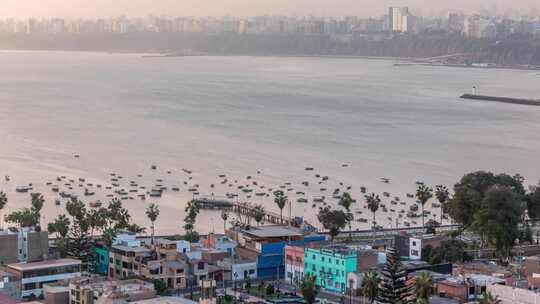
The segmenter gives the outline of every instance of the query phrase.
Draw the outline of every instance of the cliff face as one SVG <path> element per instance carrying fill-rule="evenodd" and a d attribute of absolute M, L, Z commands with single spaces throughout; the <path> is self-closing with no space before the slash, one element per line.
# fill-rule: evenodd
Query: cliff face
<path fill-rule="evenodd" d="M 171 33 L 142 33 L 114 34 L 110 33 L 74 34 L 0 34 L 0 49 L 57 50 L 147 52 L 171 53 L 186 50 L 218 55 L 326 55 L 349 56 L 370 56 L 426 58 L 458 53 L 469 53 L 467 60 L 488 62 L 506 65 L 540 65 L 540 39 L 529 36 L 512 36 L 499 41 L 484 39 L 469 39 L 460 35 L 440 34 L 405 35 L 390 37 L 383 35 L 378 36 L 342 37 L 295 35 L 246 35 L 228 34 L 218 35 Z"/>

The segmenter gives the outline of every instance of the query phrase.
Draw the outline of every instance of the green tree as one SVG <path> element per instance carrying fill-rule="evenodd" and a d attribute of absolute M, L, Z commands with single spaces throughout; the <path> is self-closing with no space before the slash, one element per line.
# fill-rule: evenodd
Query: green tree
<path fill-rule="evenodd" d="M 8 201 L 7 195 L 3 192 L 0 192 L 0 231 L 3 227 L 3 221 L 4 221 L 2 212 L 6 205 Z"/>
<path fill-rule="evenodd" d="M 41 212 L 41 211 L 44 205 L 45 201 L 44 197 L 39 193 L 32 193 L 31 196 L 31 207 L 30 209 L 33 215 L 34 219 L 33 218 L 34 225 L 40 226 Z"/>
<path fill-rule="evenodd" d="M 449 191 L 447 187 L 443 185 L 436 185 L 435 190 L 435 196 L 438 201 L 440 205 L 440 222 L 442 226 L 443 220 L 443 215 L 448 212 L 449 207 L 448 204 L 450 197 Z"/>
<path fill-rule="evenodd" d="M 339 205 L 343 207 L 346 211 L 347 217 L 347 223 L 349 227 L 349 238 L 351 241 L 352 237 L 352 222 L 354 219 L 353 213 L 351 211 L 351 206 L 353 202 L 353 200 L 351 196 L 348 192 L 344 192 L 346 193 L 343 193 L 339 201 Z"/>
<path fill-rule="evenodd" d="M 311 304 L 315 303 L 315 301 L 319 292 L 319 289 L 315 282 L 316 280 L 315 276 L 307 274 L 302 278 L 302 279 L 299 286 L 300 291 L 304 299 L 307 304 Z"/>
<path fill-rule="evenodd" d="M 365 273 L 362 283 L 362 292 L 363 296 L 367 298 L 369 301 L 369 303 L 373 303 L 375 300 L 377 296 L 378 292 L 379 280 L 378 273 L 375 271 L 370 271 Z"/>
<path fill-rule="evenodd" d="M 184 219 L 185 223 L 183 227 L 186 233 L 185 240 L 190 242 L 194 242 L 198 241 L 199 237 L 198 232 L 194 230 L 197 216 L 200 211 L 200 207 L 197 201 L 193 200 L 188 202 L 185 208 L 186 215 Z"/>
<path fill-rule="evenodd" d="M 379 282 L 379 291 L 377 295 L 377 303 L 384 304 L 395 304 L 408 303 L 414 301 L 414 284 L 408 277 L 406 269 L 402 265 L 394 249 L 388 247 L 386 257 L 386 262 L 381 273 Z"/>
<path fill-rule="evenodd" d="M 157 294 L 162 296 L 167 294 L 167 286 L 162 280 L 158 279 L 155 279 L 153 280 L 154 288 Z"/>
<path fill-rule="evenodd" d="M 509 258 L 516 239 L 520 236 L 519 225 L 521 221 L 523 210 L 523 202 L 518 195 L 510 187 L 497 185 L 491 187 L 486 192 L 483 201 L 483 207 L 475 216 L 475 222 L 474 227 L 476 231 L 486 236 L 488 242 L 495 246 L 496 249 L 502 258 Z"/>
<path fill-rule="evenodd" d="M 263 206 L 261 205 L 255 205 L 253 208 L 253 217 L 259 227 L 260 224 L 263 220 L 266 214 L 266 212 Z"/>
<path fill-rule="evenodd" d="M 145 213 L 148 218 L 151 222 L 151 244 L 154 245 L 155 227 L 155 222 L 157 219 L 160 213 L 159 207 L 155 203 L 151 203 L 146 209 Z"/>
<path fill-rule="evenodd" d="M 422 209 L 422 227 L 425 228 L 425 218 L 424 207 L 427 202 L 433 197 L 433 189 L 427 186 L 423 183 L 419 183 L 415 195 L 417 199 L 417 202 L 421 205 Z"/>
<path fill-rule="evenodd" d="M 318 220 L 329 233 L 333 242 L 334 239 L 347 224 L 347 215 L 341 210 L 333 210 L 328 207 L 325 207 L 319 211 L 318 216 Z"/>
<path fill-rule="evenodd" d="M 540 187 L 536 185 L 531 192 L 527 194 L 526 198 L 527 208 L 529 218 L 536 220 L 540 220 Z"/>
<path fill-rule="evenodd" d="M 14 211 L 11 213 L 5 216 L 5 221 L 10 223 L 14 223 L 18 225 L 20 227 L 30 227 L 35 226 L 35 216 L 29 208 L 22 208 L 24 209 Z"/>
<path fill-rule="evenodd" d="M 376 224 L 375 215 L 379 207 L 381 200 L 379 196 L 374 193 L 372 193 L 368 195 L 365 195 L 365 199 L 367 204 L 368 209 L 372 212 L 373 216 L 372 226 L 373 232 L 373 237 L 375 237 L 375 226 Z"/>
<path fill-rule="evenodd" d="M 427 261 L 432 264 L 451 263 L 463 262 L 470 259 L 466 253 L 466 245 L 464 241 L 458 240 L 453 239 L 451 240 L 446 240 L 441 242 L 440 246 L 432 249 L 431 258 Z"/>
<path fill-rule="evenodd" d="M 66 209 L 68 214 L 71 218 L 71 224 L 69 235 L 69 240 L 67 248 L 67 255 L 73 258 L 80 259 L 86 267 L 93 262 L 92 240 L 90 234 L 90 224 L 88 216 L 88 211 L 85 205 L 82 201 L 73 198 L 68 202 L 66 204 Z"/>
<path fill-rule="evenodd" d="M 422 272 L 416 277 L 415 282 L 416 298 L 419 299 L 428 301 L 430 296 L 432 293 L 434 288 L 433 287 L 433 279 L 430 274 L 426 272 Z"/>
<path fill-rule="evenodd" d="M 525 195 L 525 189 L 523 185 L 523 178 L 519 175 L 512 176 L 505 174 L 494 175 L 492 172 L 478 171 L 463 176 L 459 182 L 454 185 L 454 195 L 450 200 L 449 211 L 450 217 L 465 227 L 463 228 L 469 228 L 475 220 L 476 213 L 481 209 L 486 191 L 495 185 L 506 186 L 512 189 L 512 191 L 518 195 Z"/>
<path fill-rule="evenodd" d="M 497 297 L 499 296 L 494 296 L 489 292 L 483 294 L 483 298 L 479 301 L 479 304 L 500 304 L 503 302 Z"/>
<path fill-rule="evenodd" d="M 278 190 L 274 192 L 274 201 L 280 210 L 280 223 L 283 224 L 283 219 L 282 212 L 283 214 L 283 209 L 286 205 L 287 201 L 287 196 L 285 196 L 283 191 L 279 190 Z"/>
<path fill-rule="evenodd" d="M 69 240 L 68 233 L 69 235 L 71 221 L 65 214 L 61 214 L 52 222 L 48 224 L 48 232 L 52 234 L 55 233 L 56 237 L 55 242 L 61 257 L 63 258 L 67 256 L 68 252 Z"/>

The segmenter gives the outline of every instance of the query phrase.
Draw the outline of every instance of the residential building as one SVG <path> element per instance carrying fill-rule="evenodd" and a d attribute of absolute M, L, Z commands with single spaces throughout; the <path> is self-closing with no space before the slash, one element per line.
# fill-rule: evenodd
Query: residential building
<path fill-rule="evenodd" d="M 19 298 L 21 293 L 21 283 L 20 279 L 18 279 L 16 275 L 8 271 L 0 270 L 0 295 L 4 295 L 7 297 L 15 298 Z M 0 303 L 4 303 L 1 300 Z"/>
<path fill-rule="evenodd" d="M 304 275 L 312 275 L 316 277 L 316 284 L 329 291 L 342 293 L 345 292 L 348 287 L 347 274 L 350 272 L 355 272 L 357 268 L 357 261 L 358 257 L 357 250 L 346 246 L 328 246 L 330 247 L 316 248 L 305 248 L 304 253 Z"/>
<path fill-rule="evenodd" d="M 540 303 L 540 295 L 537 291 L 520 288 L 517 288 L 510 286 L 495 284 L 497 285 L 491 285 L 487 287 L 487 291 L 500 300 L 500 304 L 535 304 Z"/>
<path fill-rule="evenodd" d="M 70 280 L 69 285 L 69 304 L 91 304 L 110 303 L 106 300 L 113 300 L 117 303 L 131 302 L 155 298 L 156 295 L 153 283 L 137 280 L 126 280 L 122 281 L 112 280 L 106 280 L 99 278 L 81 277 L 81 278 Z"/>
<path fill-rule="evenodd" d="M 254 260 L 234 260 L 229 258 L 222 261 L 217 261 L 217 266 L 222 267 L 225 271 L 227 276 L 227 272 L 230 276 L 225 279 L 233 279 L 240 281 L 251 279 L 257 279 L 257 262 Z"/>
<path fill-rule="evenodd" d="M 109 253 L 108 277 L 112 279 L 127 279 L 138 270 L 134 266 L 137 259 L 141 259 L 152 255 L 152 251 L 151 249 L 141 245 L 140 241 L 137 240 L 134 234 L 119 234 L 113 243 L 112 248 L 110 248 Z"/>
<path fill-rule="evenodd" d="M 101 275 L 106 275 L 108 274 L 109 264 L 109 249 L 102 243 L 96 243 L 94 247 L 95 251 L 95 263 L 96 267 L 95 269 L 96 273 L 103 274 Z"/>
<path fill-rule="evenodd" d="M 496 277 L 479 274 L 467 274 L 462 276 L 452 277 L 439 282 L 436 285 L 438 293 L 443 297 L 455 299 L 463 303 L 482 299 L 487 290 L 490 285 L 504 285 L 506 284 L 505 280 Z"/>
<path fill-rule="evenodd" d="M 156 297 L 156 298 L 131 302 L 130 304 L 197 304 L 198 302 L 193 301 L 189 299 L 182 297 Z"/>
<path fill-rule="evenodd" d="M 20 262 L 33 262 L 45 259 L 48 255 L 48 233 L 45 231 L 39 231 L 34 228 L 11 228 L 4 230 L 0 230 L 0 264 L 8 264 Z"/>
<path fill-rule="evenodd" d="M 204 248 L 213 249 L 219 250 L 227 252 L 229 256 L 235 255 L 235 249 L 238 243 L 233 240 L 225 235 L 217 235 L 211 232 L 207 237 L 202 239 L 200 243 Z"/>
<path fill-rule="evenodd" d="M 172 255 L 168 255 L 159 259 L 157 255 L 141 256 L 135 258 L 134 267 L 134 273 L 135 273 L 151 280 L 160 280 L 165 283 L 168 288 L 173 289 L 182 289 L 187 287 L 187 283 L 189 272 L 189 265 L 185 260 L 181 258 L 180 254 L 178 253 Z"/>
<path fill-rule="evenodd" d="M 304 246 L 287 245 L 285 248 L 285 277 L 287 281 L 291 284 L 295 284 L 300 281 L 301 281 L 304 275 Z"/>
<path fill-rule="evenodd" d="M 394 241 L 397 252 L 400 257 L 405 259 L 416 260 L 422 260 L 422 253 L 423 249 L 429 246 L 436 248 L 440 246 L 441 242 L 445 240 L 445 237 L 434 235 L 413 236 L 406 234 L 402 234 L 400 235 L 396 235 Z"/>
<path fill-rule="evenodd" d="M 409 31 L 411 19 L 411 15 L 409 13 L 408 7 L 390 7 L 389 12 L 389 27 L 390 31 L 395 32 L 403 33 Z"/>
<path fill-rule="evenodd" d="M 267 225 L 269 226 L 250 227 L 249 229 L 239 228 L 234 228 L 227 231 L 229 237 L 238 242 L 239 246 L 236 251 L 240 259 L 257 260 L 257 274 L 258 278 L 274 278 L 283 277 L 285 273 L 284 249 L 287 244 L 296 245 L 300 245 L 325 240 L 325 236 L 321 235 L 313 235 L 298 228 L 278 225 Z"/>
<path fill-rule="evenodd" d="M 38 297 L 42 295 L 43 284 L 56 282 L 81 276 L 81 261 L 72 259 L 59 259 L 57 260 L 47 260 L 39 262 L 10 264 L 6 266 L 7 271 L 13 274 L 16 279 L 20 282 L 21 287 L 20 298 L 27 298 Z"/>

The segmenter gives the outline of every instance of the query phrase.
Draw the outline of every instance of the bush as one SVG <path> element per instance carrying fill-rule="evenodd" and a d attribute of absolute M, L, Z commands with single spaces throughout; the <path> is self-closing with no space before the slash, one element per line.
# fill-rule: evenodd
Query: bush
<path fill-rule="evenodd" d="M 275 289 L 273 284 L 268 284 L 266 288 L 266 295 L 268 295 L 269 296 L 274 294 L 275 293 Z"/>
<path fill-rule="evenodd" d="M 162 281 L 158 279 L 157 279 L 153 281 L 154 287 L 155 290 L 158 295 L 165 295 L 167 292 L 167 288 L 166 284 Z"/>

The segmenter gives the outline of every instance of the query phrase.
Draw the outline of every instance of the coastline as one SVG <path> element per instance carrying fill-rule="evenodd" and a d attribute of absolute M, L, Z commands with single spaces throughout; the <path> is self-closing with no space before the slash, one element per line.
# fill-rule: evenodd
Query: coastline
<path fill-rule="evenodd" d="M 298 54 L 215 54 L 211 53 L 201 54 L 175 54 L 159 52 L 145 51 L 107 50 L 72 50 L 50 49 L 0 49 L 0 52 L 56 52 L 77 53 L 114 54 L 137 55 L 147 59 L 193 57 L 250 57 L 273 58 L 309 58 L 332 59 L 354 59 L 365 60 L 388 61 L 398 61 L 393 65 L 397 67 L 420 66 L 458 68 L 491 69 L 515 70 L 526 71 L 540 71 L 540 66 L 506 65 L 485 65 L 463 64 L 451 64 L 422 62 L 429 58 L 405 57 L 373 56 L 351 55 L 329 55 L 317 54 L 313 55 L 305 54 L 306 55 Z"/>

